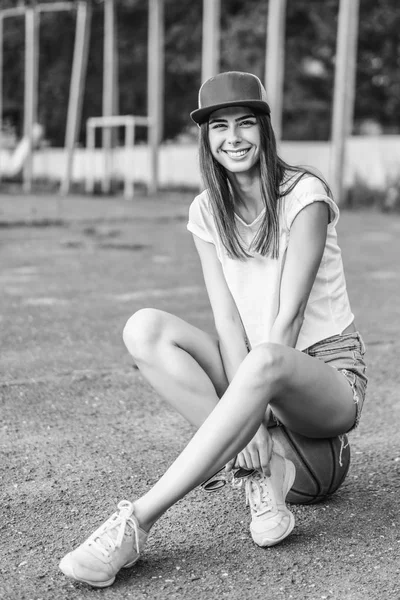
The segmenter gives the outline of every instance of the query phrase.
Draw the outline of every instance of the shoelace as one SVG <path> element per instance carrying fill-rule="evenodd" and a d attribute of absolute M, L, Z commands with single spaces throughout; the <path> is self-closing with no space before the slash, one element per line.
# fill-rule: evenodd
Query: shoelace
<path fill-rule="evenodd" d="M 135 544 L 137 553 L 139 554 L 139 537 L 137 523 L 131 517 L 133 513 L 133 505 L 130 501 L 123 500 L 118 505 L 119 513 L 114 515 L 107 520 L 96 536 L 90 543 L 96 547 L 103 555 L 107 556 L 113 551 L 121 546 L 126 529 L 128 525 L 134 530 L 135 536 Z M 116 539 L 111 537 L 110 532 L 119 527 Z"/>
<path fill-rule="evenodd" d="M 264 477 L 261 473 L 256 473 L 245 481 L 246 499 L 246 504 L 251 506 L 254 512 L 259 516 L 264 514 L 273 510 L 272 501 L 269 492 L 268 485 Z"/>

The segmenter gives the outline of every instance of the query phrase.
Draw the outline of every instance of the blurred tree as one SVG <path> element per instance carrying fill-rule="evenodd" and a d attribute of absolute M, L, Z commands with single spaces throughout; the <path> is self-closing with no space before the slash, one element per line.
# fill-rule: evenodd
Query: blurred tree
<path fill-rule="evenodd" d="M 188 116 L 189 112 L 197 107 L 198 89 L 201 82 L 201 54 L 202 32 L 202 1 L 180 2 L 176 0 L 166 0 L 165 60 L 165 113 L 164 134 L 167 138 L 171 138 L 193 125 Z"/>
<path fill-rule="evenodd" d="M 120 114 L 147 115 L 147 47 L 148 25 L 148 0 L 121 0 L 115 3 L 118 7 L 117 14 L 119 82 L 119 95 Z M 101 103 L 102 75 L 100 72 L 100 86 L 98 110 L 97 114 L 101 114 Z M 102 50 L 100 59 L 102 62 Z M 144 133 L 140 131 L 140 136 Z"/>
<path fill-rule="evenodd" d="M 308 139 L 323 140 L 329 138 L 333 94 L 334 60 L 336 49 L 336 31 L 339 0 L 326 0 L 322 3 L 318 0 L 288 0 L 287 7 L 285 73 L 283 128 L 283 139 Z"/>
<path fill-rule="evenodd" d="M 75 14 L 67 12 L 58 13 L 42 13 L 40 20 L 40 45 L 38 117 L 39 121 L 44 127 L 46 137 L 55 145 L 60 146 L 64 144 L 72 61 L 75 29 Z"/>
<path fill-rule="evenodd" d="M 339 0 L 287 0 L 287 5 L 283 139 L 329 139 L 330 132 L 337 19 Z M 359 131 L 363 121 L 374 120 L 388 132 L 400 132 L 400 0 L 362 0 L 360 7 L 359 41 L 355 117 L 355 131 Z M 201 68 L 202 0 L 165 0 L 165 139 L 171 139 L 187 130 L 195 130 L 187 114 L 196 107 Z M 74 15 L 66 13 L 46 13 L 41 19 L 39 114 L 49 139 L 56 145 L 63 145 L 75 25 Z M 147 114 L 147 34 L 148 0 L 118 0 L 117 7 L 120 95 L 120 111 L 124 114 Z M 221 37 L 221 70 L 233 69 L 250 71 L 264 78 L 266 24 L 268 0 L 222 0 Z M 103 22 L 103 0 L 93 0 L 93 17 L 87 80 L 83 108 L 82 142 L 85 135 L 85 122 L 87 117 L 101 114 L 102 98 Z M 4 90 L 5 101 L 23 106 L 23 18 L 6 19 L 4 34 L 5 63 Z M 1 0 L 1 7 L 17 6 L 17 0 Z"/>
<path fill-rule="evenodd" d="M 16 126 L 18 135 L 22 135 L 23 119 L 24 89 L 24 46 L 20 43 L 24 38 L 24 22 L 22 18 L 19 17 L 15 18 L 8 18 L 5 20 L 4 33 L 5 40 L 4 44 L 3 67 L 3 107 L 11 104 L 16 107 L 16 112 L 18 113 Z M 8 5 L 3 8 L 8 8 Z"/>
<path fill-rule="evenodd" d="M 399 133 L 400 129 L 400 3 L 395 0 L 363 0 L 360 4 L 360 17 L 361 23 L 359 41 L 359 50 L 357 80 L 356 113 L 355 117 L 357 124 L 370 118 L 380 124 L 387 133 Z"/>

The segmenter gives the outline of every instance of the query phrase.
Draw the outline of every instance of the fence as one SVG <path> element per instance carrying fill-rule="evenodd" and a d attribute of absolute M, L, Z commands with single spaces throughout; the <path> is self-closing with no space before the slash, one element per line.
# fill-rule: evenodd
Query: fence
<path fill-rule="evenodd" d="M 349 185 L 357 178 L 374 188 L 385 188 L 392 179 L 400 180 L 400 136 L 360 136 L 349 138 L 348 143 L 347 162 L 345 170 L 345 184 Z M 201 185 L 196 144 L 171 144 L 162 144 L 159 155 L 159 178 L 161 187 L 180 187 L 196 188 Z M 151 183 L 151 153 L 149 147 L 145 145 L 137 145 L 132 149 L 118 148 L 113 151 L 111 170 L 113 177 L 122 181 L 129 175 L 135 183 L 143 184 L 148 187 Z M 330 142 L 301 142 L 285 141 L 281 143 L 280 153 L 283 159 L 293 164 L 308 165 L 317 168 L 329 181 L 330 161 Z M 35 179 L 40 179 L 60 181 L 64 175 L 67 156 L 64 149 L 47 147 L 35 150 L 33 164 L 33 174 Z M 84 182 L 87 176 L 101 182 L 104 166 L 104 157 L 100 148 L 90 151 L 79 147 L 75 153 L 71 179 L 76 183 Z M 7 175 L 8 165 L 12 164 L 12 152 L 4 149 L 0 151 L 0 160 L 3 175 Z"/>

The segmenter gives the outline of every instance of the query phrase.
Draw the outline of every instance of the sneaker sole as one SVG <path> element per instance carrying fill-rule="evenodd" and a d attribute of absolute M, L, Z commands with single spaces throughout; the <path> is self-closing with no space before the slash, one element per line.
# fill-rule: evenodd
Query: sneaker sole
<path fill-rule="evenodd" d="M 68 577 L 78 582 L 87 584 L 93 587 L 98 588 L 103 588 L 111 586 L 114 582 L 117 576 L 115 576 L 105 581 L 92 581 L 77 577 L 74 572 L 72 565 L 70 565 L 67 557 L 63 558 L 59 565 L 60 570 Z M 123 566 L 122 568 L 127 569 L 131 567 L 140 559 L 139 555 L 135 560 Z"/>
<path fill-rule="evenodd" d="M 293 514 L 288 510 L 289 516 L 289 525 L 287 529 L 279 538 L 273 539 L 267 538 L 258 534 L 251 532 L 253 541 L 260 547 L 272 547 L 280 543 L 287 537 L 288 537 L 294 528 L 295 524 L 295 519 Z"/>
<path fill-rule="evenodd" d="M 82 578 L 76 576 L 74 572 L 73 566 L 69 563 L 68 555 L 63 558 L 59 564 L 59 568 L 66 576 L 78 582 L 87 584 L 93 587 L 104 588 L 112 585 L 115 580 L 115 576 L 105 581 L 92 581 Z"/>
<path fill-rule="evenodd" d="M 287 529 L 279 538 L 273 539 L 269 538 L 264 535 L 255 533 L 252 530 L 251 532 L 253 540 L 258 546 L 263 547 L 271 547 L 278 544 L 290 535 L 295 525 L 295 519 L 293 513 L 287 509 L 287 512 L 289 516 L 289 524 Z M 294 464 L 286 459 L 285 460 L 286 464 L 286 468 L 284 484 L 284 499 L 285 499 L 295 480 L 296 470 Z"/>

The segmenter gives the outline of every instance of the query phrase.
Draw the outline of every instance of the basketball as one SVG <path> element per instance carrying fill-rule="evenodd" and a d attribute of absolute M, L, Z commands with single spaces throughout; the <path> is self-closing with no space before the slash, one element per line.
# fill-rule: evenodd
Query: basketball
<path fill-rule="evenodd" d="M 278 426 L 267 429 L 274 440 L 283 448 L 285 457 L 291 460 L 296 468 L 296 477 L 293 485 L 286 498 L 287 502 L 294 504 L 311 504 L 319 502 L 336 492 L 343 482 L 349 469 L 350 463 L 350 448 L 347 436 L 319 439 L 305 437 L 289 430 L 283 426 Z"/>

